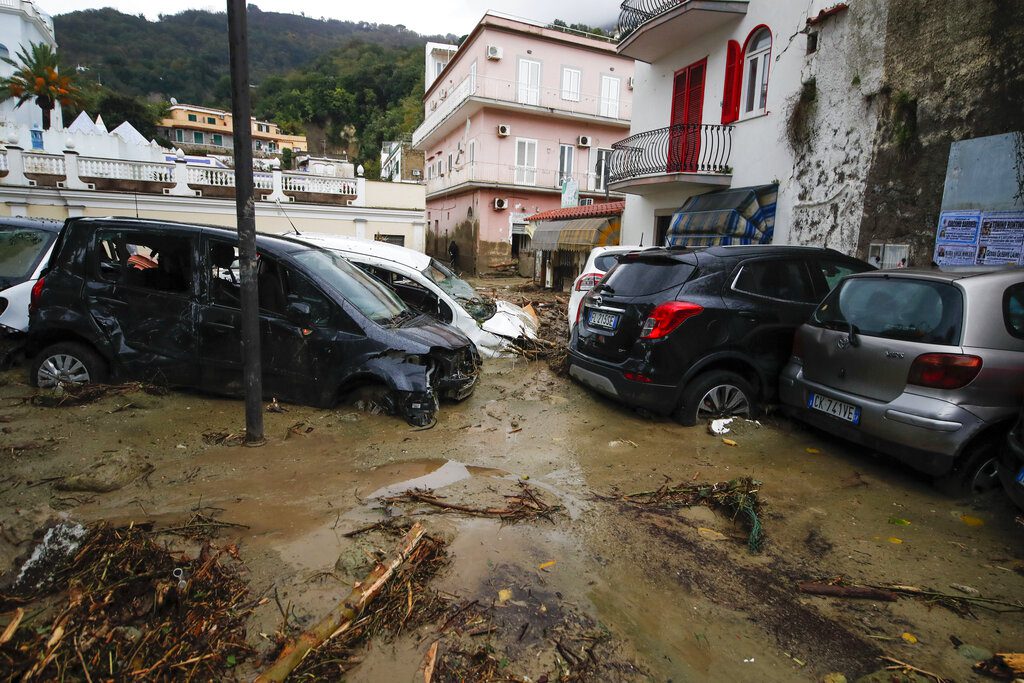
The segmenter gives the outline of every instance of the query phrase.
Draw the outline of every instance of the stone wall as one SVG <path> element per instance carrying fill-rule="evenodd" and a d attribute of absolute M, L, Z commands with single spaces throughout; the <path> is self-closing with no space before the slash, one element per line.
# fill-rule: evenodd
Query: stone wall
<path fill-rule="evenodd" d="M 935 2 L 931 0 L 901 0 L 889 6 L 886 28 L 883 82 L 874 99 L 879 114 L 875 134 L 875 148 L 868 175 L 857 253 L 864 256 L 871 241 L 910 244 L 910 266 L 926 266 L 930 263 L 951 142 L 1024 129 L 1024 62 L 1019 53 L 1024 40 L 1024 4 L 1018 0 L 979 0 L 969 3 Z"/>

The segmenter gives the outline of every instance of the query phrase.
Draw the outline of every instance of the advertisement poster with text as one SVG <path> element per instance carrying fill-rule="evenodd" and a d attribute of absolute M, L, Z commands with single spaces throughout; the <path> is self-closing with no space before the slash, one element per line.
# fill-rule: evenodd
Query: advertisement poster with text
<path fill-rule="evenodd" d="M 1024 250 L 1024 212 L 989 212 L 982 215 L 977 261 L 978 265 L 1001 265 L 1021 263 Z"/>

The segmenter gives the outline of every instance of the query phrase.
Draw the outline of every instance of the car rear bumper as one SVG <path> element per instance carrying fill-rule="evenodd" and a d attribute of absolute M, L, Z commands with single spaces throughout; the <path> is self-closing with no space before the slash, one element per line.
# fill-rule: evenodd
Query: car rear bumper
<path fill-rule="evenodd" d="M 623 368 L 619 365 L 601 362 L 569 349 L 569 373 L 572 378 L 591 389 L 634 408 L 641 408 L 655 414 L 666 415 L 672 413 L 678 401 L 679 389 L 674 385 L 667 385 L 638 382 L 626 379 L 623 375 Z"/>
<path fill-rule="evenodd" d="M 780 377 L 780 398 L 787 413 L 807 423 L 848 440 L 894 457 L 921 471 L 937 476 L 946 474 L 966 443 L 985 426 L 985 422 L 964 408 L 940 399 L 916 394 L 904 393 L 889 402 L 868 399 L 862 396 L 849 394 L 804 379 L 802 365 L 789 363 Z M 860 422 L 856 425 L 809 407 L 807 403 L 812 392 L 857 406 L 860 410 Z"/>

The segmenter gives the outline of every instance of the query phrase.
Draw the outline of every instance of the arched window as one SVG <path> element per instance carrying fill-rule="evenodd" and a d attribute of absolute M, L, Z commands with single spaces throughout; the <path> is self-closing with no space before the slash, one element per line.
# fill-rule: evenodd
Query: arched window
<path fill-rule="evenodd" d="M 742 116 L 761 114 L 766 111 L 768 82 L 769 77 L 772 40 L 771 31 L 766 27 L 760 27 L 748 37 L 744 52 L 743 84 L 742 93 Z"/>

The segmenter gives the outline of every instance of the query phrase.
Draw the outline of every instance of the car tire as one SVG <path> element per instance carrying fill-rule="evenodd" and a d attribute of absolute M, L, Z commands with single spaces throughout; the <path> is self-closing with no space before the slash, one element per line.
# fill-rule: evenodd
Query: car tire
<path fill-rule="evenodd" d="M 955 498 L 964 498 L 984 493 L 1000 486 L 1000 480 L 998 472 L 998 439 L 985 439 L 969 446 L 957 460 L 950 472 L 935 479 L 935 485 L 942 493 Z"/>
<path fill-rule="evenodd" d="M 691 380 L 683 390 L 681 403 L 675 414 L 675 419 L 684 426 L 693 426 L 698 423 L 719 417 L 737 416 L 752 419 L 757 416 L 759 409 L 756 392 L 750 382 L 740 375 L 729 371 L 710 371 Z M 715 409 L 716 404 L 721 410 Z"/>
<path fill-rule="evenodd" d="M 33 360 L 30 373 L 30 381 L 33 386 L 44 388 L 54 388 L 59 383 L 78 385 L 92 383 L 105 383 L 107 379 L 107 369 L 105 363 L 95 351 L 83 344 L 75 342 L 61 342 L 45 348 Z"/>

